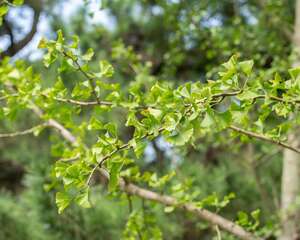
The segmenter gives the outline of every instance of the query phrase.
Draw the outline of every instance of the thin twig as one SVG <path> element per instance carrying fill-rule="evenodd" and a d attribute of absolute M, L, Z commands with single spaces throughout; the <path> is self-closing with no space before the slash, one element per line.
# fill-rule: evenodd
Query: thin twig
<path fill-rule="evenodd" d="M 262 154 L 261 157 L 258 158 L 253 165 L 254 165 L 254 168 L 258 168 L 259 167 L 263 164 L 270 160 L 271 159 L 281 151 L 278 149 L 275 150 L 277 151 L 274 151 L 267 155 L 268 154 Z"/>
<path fill-rule="evenodd" d="M 57 161 L 68 162 L 75 161 L 76 160 L 80 157 L 80 153 L 76 154 L 75 156 L 67 158 L 61 158 Z"/>
<path fill-rule="evenodd" d="M 50 125 L 47 123 L 42 123 L 44 124 L 40 124 L 31 128 L 21 131 L 19 131 L 11 133 L 4 133 L 0 134 L 0 138 L 8 138 L 12 137 L 21 136 L 34 133 L 36 130 L 42 127 L 46 127 Z"/>
<path fill-rule="evenodd" d="M 131 195 L 127 193 L 126 195 L 127 197 L 128 202 L 129 214 L 132 214 L 133 210 L 133 204 L 132 202 Z M 135 226 L 138 236 L 139 240 L 140 240 L 144 239 L 142 238 L 142 234 L 139 228 L 139 225 L 137 223 L 135 218 L 133 218 L 133 222 Z"/>
<path fill-rule="evenodd" d="M 7 96 L 2 96 L 0 97 L 0 101 L 4 100 L 10 97 L 17 97 L 18 95 L 16 92 L 15 94 L 5 95 Z"/>
<path fill-rule="evenodd" d="M 84 106 L 91 106 L 100 105 L 111 106 L 115 103 L 112 102 L 106 101 L 83 101 L 72 99 L 67 98 L 53 97 L 53 99 L 61 102 L 74 104 Z M 44 95 L 42 96 L 47 96 L 45 95 Z"/>
<path fill-rule="evenodd" d="M 217 234 L 217 240 L 222 240 L 221 233 L 219 228 L 218 225 L 215 225 L 215 227 Z"/>
<path fill-rule="evenodd" d="M 87 72 L 84 71 L 79 63 L 76 59 L 74 59 L 70 56 L 64 51 L 62 52 L 64 56 L 72 60 L 73 62 L 76 66 L 78 71 L 81 72 L 88 81 L 92 89 L 92 92 L 95 97 L 97 102 L 98 102 L 99 105 L 101 101 L 100 100 L 95 90 L 96 86 L 94 80 L 94 78 L 90 76 Z"/>
<path fill-rule="evenodd" d="M 129 149 L 131 146 L 130 142 L 128 142 L 116 148 L 111 152 L 103 157 L 94 167 L 91 172 L 87 180 L 87 183 L 85 184 L 89 185 L 92 178 L 92 177 L 98 168 L 100 168 L 101 169 L 105 161 L 106 161 L 112 157 L 116 153 L 125 149 Z M 154 134 L 152 133 L 148 133 L 141 137 L 142 138 L 137 139 L 137 141 L 140 141 Z M 164 128 L 160 128 L 158 131 L 158 133 L 162 133 L 160 132 L 164 131 Z"/>
<path fill-rule="evenodd" d="M 98 97 L 97 101 L 85 101 L 72 99 L 70 98 L 52 97 L 53 99 L 58 101 L 61 102 L 73 104 L 81 106 L 95 106 L 99 105 L 108 106 L 112 106 L 116 103 L 110 101 L 106 101 L 100 100 Z M 211 101 L 212 106 L 219 104 L 227 97 L 232 96 L 236 96 L 242 93 L 241 89 L 240 91 L 230 92 L 220 93 L 212 95 L 212 99 L 218 99 L 214 101 Z M 291 104 L 300 104 L 300 100 L 286 100 L 282 98 L 276 96 L 268 95 L 260 95 L 253 97 L 252 100 L 255 101 L 258 99 L 270 99 L 279 102 Z M 153 106 L 137 106 L 136 109 L 156 108 Z M 198 100 L 197 99 L 196 104 L 204 103 L 207 99 L 206 97 Z M 18 96 L 18 94 L 12 94 L 12 95 L 0 97 L 0 100 L 2 100 L 12 96 Z M 187 103 L 184 107 L 188 107 L 192 106 L 192 103 Z M 46 94 L 42 94 L 42 96 L 49 98 L 52 98 Z"/>
<path fill-rule="evenodd" d="M 133 206 L 131 196 L 130 194 L 126 194 L 128 202 L 129 215 L 130 214 L 131 214 L 133 210 Z"/>
<path fill-rule="evenodd" d="M 211 97 L 215 98 L 222 97 L 231 96 L 235 96 L 242 93 L 242 90 L 237 90 L 239 91 L 231 92 L 227 92 L 223 93 L 215 94 Z"/>
<path fill-rule="evenodd" d="M 295 104 L 299 104 L 300 102 L 300 100 L 287 100 L 276 96 L 270 95 L 259 95 L 255 97 L 254 96 L 253 100 L 260 99 L 265 99 L 269 98 L 269 99 L 284 103 Z"/>
<path fill-rule="evenodd" d="M 300 153 L 300 149 L 294 147 L 285 143 L 281 142 L 282 141 L 272 139 L 261 134 L 249 131 L 232 125 L 231 124 L 228 128 L 244 135 L 246 135 L 250 137 L 258 139 L 275 144 L 282 147 L 286 148 L 295 152 Z"/>

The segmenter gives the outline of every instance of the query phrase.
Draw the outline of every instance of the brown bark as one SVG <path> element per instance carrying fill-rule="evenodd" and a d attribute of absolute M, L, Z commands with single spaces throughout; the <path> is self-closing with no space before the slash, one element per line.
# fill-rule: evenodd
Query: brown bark
<path fill-rule="evenodd" d="M 14 42 L 14 37 L 12 31 L 12 27 L 7 20 L 4 21 L 6 30 L 9 33 L 11 42 L 9 47 L 5 51 L 0 53 L 0 59 L 6 57 L 4 56 L 9 56 L 11 57 L 18 53 L 21 50 L 32 40 L 36 32 L 42 7 L 42 2 L 41 0 L 38 0 L 34 1 L 26 1 L 27 4 L 32 8 L 34 13 L 33 15 L 33 19 L 31 29 L 20 41 L 16 42 Z"/>

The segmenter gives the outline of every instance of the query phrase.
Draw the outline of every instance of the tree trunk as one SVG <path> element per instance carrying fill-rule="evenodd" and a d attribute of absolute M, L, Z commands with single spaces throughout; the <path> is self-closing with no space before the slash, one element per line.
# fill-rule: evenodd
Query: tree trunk
<path fill-rule="evenodd" d="M 299 239 L 298 231 L 299 225 L 299 221 L 297 221 L 299 209 L 295 209 L 295 204 L 298 193 L 299 195 L 300 176 L 299 178 L 300 159 L 300 155 L 290 150 L 285 149 L 283 156 L 283 171 L 282 175 L 281 198 L 282 222 L 282 233 L 279 239 L 282 240 L 294 240 Z M 297 137 L 293 134 L 289 134 L 289 140 L 290 144 L 299 145 L 299 137 L 295 138 Z"/>
<path fill-rule="evenodd" d="M 287 149 L 285 149 L 283 155 L 283 166 L 281 188 L 281 200 L 282 222 L 282 232 L 279 238 L 281 240 L 293 240 L 300 239 L 299 232 L 299 227 L 300 223 L 299 218 L 299 209 L 295 207 L 296 199 L 300 192 L 300 155 L 297 153 Z M 300 48 L 300 0 L 296 0 L 295 13 L 294 36 L 293 35 L 294 52 L 296 57 L 292 67 L 300 67 L 300 56 L 299 58 Z M 288 139 L 289 143 L 295 147 L 299 147 L 300 144 L 299 129 L 294 130 L 289 134 Z"/>

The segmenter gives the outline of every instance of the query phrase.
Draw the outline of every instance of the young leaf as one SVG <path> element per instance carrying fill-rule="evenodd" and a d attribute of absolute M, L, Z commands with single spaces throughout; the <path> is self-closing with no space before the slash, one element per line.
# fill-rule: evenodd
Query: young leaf
<path fill-rule="evenodd" d="M 75 200 L 77 204 L 85 208 L 90 208 L 91 206 L 90 202 L 89 201 L 89 189 L 88 187 L 86 188 L 78 195 L 77 196 Z"/>
<path fill-rule="evenodd" d="M 112 192 L 115 190 L 118 185 L 119 181 L 119 175 L 123 165 L 124 161 L 120 160 L 116 161 L 112 161 L 110 171 L 109 191 Z"/>
<path fill-rule="evenodd" d="M 143 154 L 145 149 L 147 145 L 147 142 L 145 141 L 138 141 L 136 144 L 135 149 L 134 147 L 134 152 L 137 158 L 140 158 L 142 154 Z"/>
<path fill-rule="evenodd" d="M 42 49 L 47 47 L 47 40 L 45 38 L 41 38 L 40 42 L 39 40 L 38 48 Z"/>
<path fill-rule="evenodd" d="M 113 75 L 114 71 L 112 65 L 107 62 L 108 61 L 103 60 L 99 62 L 100 71 L 99 76 L 100 77 L 104 76 L 105 77 L 111 77 Z"/>
<path fill-rule="evenodd" d="M 14 0 L 13 3 L 13 4 L 18 6 L 23 4 L 24 2 L 24 0 Z"/>
<path fill-rule="evenodd" d="M 192 136 L 194 131 L 193 127 L 189 128 L 177 133 L 175 136 L 168 137 L 167 140 L 172 143 L 178 146 L 181 146 L 188 142 Z"/>
<path fill-rule="evenodd" d="M 170 113 L 165 116 L 163 120 L 164 120 L 163 126 L 165 130 L 171 131 L 175 130 L 179 122 L 182 117 L 182 114 L 180 113 Z"/>
<path fill-rule="evenodd" d="M 58 207 L 58 213 L 61 214 L 65 208 L 69 205 L 71 201 L 71 197 L 65 192 L 57 192 L 56 195 L 56 203 Z"/>
<path fill-rule="evenodd" d="M 288 71 L 293 80 L 296 80 L 298 77 L 300 73 L 300 67 L 296 67 L 298 68 L 289 69 Z"/>
<path fill-rule="evenodd" d="M 207 110 L 205 114 L 205 116 L 201 123 L 201 126 L 204 128 L 208 128 L 212 126 L 212 124 L 213 126 L 215 122 L 214 117 L 211 110 Z"/>
<path fill-rule="evenodd" d="M 0 17 L 4 16 L 8 11 L 8 9 L 9 9 L 7 5 L 2 5 L 4 6 L 0 6 Z"/>
<path fill-rule="evenodd" d="M 239 65 L 244 73 L 248 76 L 249 76 L 252 70 L 254 64 L 253 60 L 249 60 L 247 61 L 239 62 Z"/>
<path fill-rule="evenodd" d="M 89 130 L 100 130 L 104 129 L 104 127 L 103 123 L 99 120 L 97 119 L 93 116 L 91 119 L 89 124 L 87 128 Z"/>
<path fill-rule="evenodd" d="M 152 108 L 148 108 L 149 113 L 157 120 L 160 120 L 162 115 L 162 111 L 158 109 Z"/>
<path fill-rule="evenodd" d="M 164 212 L 168 213 L 172 213 L 170 212 L 174 211 L 175 207 L 173 206 L 168 206 L 164 208 Z"/>
<path fill-rule="evenodd" d="M 94 52 L 92 48 L 89 48 L 86 53 L 82 56 L 82 60 L 86 61 L 90 61 L 94 55 Z"/>

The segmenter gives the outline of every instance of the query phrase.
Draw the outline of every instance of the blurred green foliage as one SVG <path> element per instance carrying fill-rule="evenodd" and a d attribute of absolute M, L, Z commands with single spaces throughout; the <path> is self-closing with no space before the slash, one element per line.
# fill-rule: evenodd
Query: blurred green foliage
<path fill-rule="evenodd" d="M 225 61 L 234 53 L 245 59 L 254 59 L 255 75 L 262 82 L 273 78 L 275 71 L 287 78 L 287 70 L 292 59 L 289 33 L 294 20 L 293 11 L 294 1 L 267 1 L 263 7 L 256 1 L 221 1 L 119 0 L 102 2 L 102 10 L 90 9 L 88 3 L 73 14 L 70 19 L 64 19 L 60 13 L 45 5 L 53 32 L 62 28 L 67 40 L 76 33 L 80 38 L 79 52 L 85 53 L 84 60 L 90 61 L 89 66 L 92 71 L 100 68 L 100 72 L 108 78 L 112 75 L 110 66 L 103 59 L 108 60 L 114 68 L 114 78 L 109 80 L 110 87 L 143 95 L 153 84 L 156 80 L 167 82 L 170 87 L 176 87 L 188 81 L 204 83 L 208 79 L 217 79 L 218 66 Z M 52 167 L 56 158 L 51 155 L 61 151 L 66 145 L 58 143 L 58 139 L 45 130 L 37 140 L 26 136 L 20 141 L 0 139 L 1 159 L 12 161 L 23 169 L 24 175 L 15 193 L 10 193 L 11 188 L 2 190 L 0 200 L 0 239 L 16 240 L 23 239 L 122 239 L 138 239 L 139 231 L 126 231 L 138 221 L 138 227 L 147 234 L 165 239 L 216 239 L 217 234 L 215 229 L 182 211 L 174 211 L 133 197 L 134 210 L 129 214 L 128 199 L 124 196 L 117 200 L 108 194 L 101 187 L 93 189 L 92 200 L 93 209 L 83 209 L 74 204 L 59 216 L 55 202 L 55 190 L 45 191 L 51 184 Z M 137 161 L 138 166 L 144 171 L 156 170 L 158 177 L 175 168 L 178 177 L 170 183 L 175 185 L 181 183 L 192 192 L 198 193 L 200 198 L 208 197 L 221 199 L 234 191 L 236 197 L 222 210 L 222 214 L 232 219 L 239 219 L 241 224 L 251 217 L 242 213 L 236 214 L 241 210 L 248 213 L 260 208 L 262 224 L 273 230 L 277 215 L 273 215 L 278 206 L 281 168 L 281 153 L 274 147 L 267 144 L 253 144 L 254 151 L 252 160 L 240 153 L 239 148 L 246 152 L 247 140 L 228 142 L 228 136 L 218 136 L 211 134 L 199 139 L 195 149 L 190 145 L 167 150 L 156 141 L 147 141 L 146 145 L 152 150 L 154 154 L 144 154 L 142 160 Z M 80 84 L 84 78 L 80 73 L 74 71 L 70 73 L 65 71 L 66 64 L 61 56 L 57 56 L 63 63 L 55 63 L 45 71 L 40 60 L 30 63 L 35 71 L 41 74 L 44 87 L 52 86 L 57 80 L 56 70 L 60 68 L 62 81 L 65 87 L 72 92 L 72 97 L 85 98 L 86 92 Z M 118 123 L 121 138 L 129 140 L 133 133 L 131 128 L 126 128 L 122 124 L 125 120 L 124 110 L 119 109 L 110 112 L 98 110 L 97 114 L 107 123 L 113 120 Z M 13 129 L 24 129 L 32 123 L 33 116 L 29 115 L 16 114 L 16 124 L 12 126 L 7 120 L 1 122 L 3 132 L 8 132 Z M 68 125 L 79 135 L 83 135 L 83 129 L 88 125 L 75 125 L 82 120 L 88 120 L 92 113 L 88 110 L 82 110 L 74 119 L 74 126 Z M 70 117 L 73 107 L 57 108 L 54 104 L 49 115 L 57 114 L 63 122 Z M 109 26 L 97 23 L 91 24 L 92 14 L 97 15 L 100 11 L 105 11 L 110 22 Z M 287 110 L 279 104 L 275 113 L 284 116 Z M 92 144 L 96 138 L 93 134 L 86 136 L 88 144 Z M 149 212 L 149 219 L 142 219 L 141 210 Z M 277 123 L 274 116 L 270 114 L 270 125 Z M 227 234 L 222 232 L 222 239 L 234 239 Z M 56 1 L 49 4 L 59 6 L 65 1 Z M 94 122 L 89 122 L 91 128 L 100 127 Z M 149 156 L 155 159 L 151 162 L 143 161 Z M 108 100 L 115 100 L 117 96 L 112 94 Z M 53 56 L 47 55 L 50 64 Z M 53 144 L 50 151 L 49 138 Z M 0 16 L 4 15 L 4 10 L 0 10 Z M 215 207 L 209 206 L 211 210 L 216 211 Z M 156 221 L 152 228 L 153 217 Z M 251 113 L 249 121 L 253 120 Z M 260 108 L 252 111 L 259 112 Z M 133 80 L 138 86 L 132 84 Z M 149 225 L 149 229 L 143 230 Z"/>

